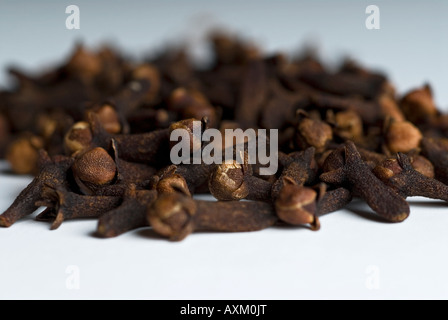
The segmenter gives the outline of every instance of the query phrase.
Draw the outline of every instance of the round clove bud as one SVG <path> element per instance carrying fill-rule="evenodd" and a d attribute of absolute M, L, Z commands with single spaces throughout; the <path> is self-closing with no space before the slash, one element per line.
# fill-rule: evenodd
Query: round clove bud
<path fill-rule="evenodd" d="M 10 164 L 12 171 L 18 174 L 36 174 L 38 170 L 38 161 L 39 157 L 38 152 L 39 149 L 43 148 L 44 144 L 43 140 L 40 137 L 32 135 L 25 135 L 20 137 L 11 143 L 8 148 L 6 152 L 6 158 Z"/>
<path fill-rule="evenodd" d="M 331 127 L 326 123 L 322 121 L 314 119 L 309 118 L 306 116 L 300 118 L 297 128 L 295 141 L 298 146 L 299 147 L 304 150 L 310 147 L 315 147 L 317 153 L 323 152 L 326 148 L 328 143 L 333 139 L 333 135 Z"/>
<path fill-rule="evenodd" d="M 191 197 L 191 194 L 189 190 L 188 185 L 184 177 L 178 174 L 174 173 L 170 173 L 163 177 L 157 182 L 156 189 L 159 194 L 174 193 L 179 192 Z"/>
<path fill-rule="evenodd" d="M 97 110 L 95 112 L 98 116 L 99 121 L 107 132 L 112 134 L 116 134 L 120 133 L 122 128 L 118 114 L 116 110 L 112 106 L 108 104 L 104 104 Z"/>
<path fill-rule="evenodd" d="M 419 145 L 422 138 L 422 135 L 419 129 L 409 122 L 408 121 L 398 122 L 392 121 L 388 127 L 385 134 L 386 145 L 389 151 L 393 153 L 401 152 L 405 153 L 417 148 Z"/>
<path fill-rule="evenodd" d="M 435 177 L 435 173 L 433 164 L 426 158 L 420 155 L 419 155 L 412 157 L 412 159 L 411 166 L 418 172 L 429 178 L 433 178 Z"/>
<path fill-rule="evenodd" d="M 69 73 L 75 75 L 87 83 L 91 83 L 94 79 L 101 71 L 102 66 L 101 61 L 98 55 L 85 49 L 82 45 L 79 45 L 67 63 L 66 67 Z"/>
<path fill-rule="evenodd" d="M 142 64 L 136 67 L 133 71 L 132 75 L 133 79 L 138 80 L 145 80 L 149 81 L 150 85 L 148 92 L 146 93 L 145 102 L 150 103 L 156 99 L 160 89 L 161 85 L 160 79 L 160 75 L 158 69 L 154 66 L 150 64 L 146 63 L 147 64 Z"/>
<path fill-rule="evenodd" d="M 392 158 L 394 159 L 387 159 L 378 165 L 373 169 L 373 173 L 381 180 L 384 182 L 388 181 L 389 179 L 398 174 L 402 172 L 403 170 L 398 161 L 396 158 Z"/>
<path fill-rule="evenodd" d="M 350 110 L 346 110 L 348 111 L 343 111 L 336 113 L 335 118 L 335 133 L 340 137 L 347 140 L 359 141 L 362 137 L 363 131 L 363 127 L 362 120 L 358 113 Z"/>
<path fill-rule="evenodd" d="M 434 102 L 432 95 L 432 91 L 429 85 L 426 85 L 421 88 L 413 90 L 406 94 L 402 99 L 400 103 L 400 107 L 408 120 L 414 123 L 419 123 L 437 115 L 438 111 Z"/>
<path fill-rule="evenodd" d="M 406 120 L 404 115 L 403 114 L 394 98 L 391 96 L 386 94 L 382 94 L 378 100 L 379 105 L 384 118 L 388 117 L 396 121 L 404 121 Z"/>
<path fill-rule="evenodd" d="M 170 125 L 169 130 L 170 135 L 175 130 L 183 130 L 188 134 L 190 143 L 190 152 L 193 153 L 198 150 L 202 149 L 202 143 L 201 136 L 198 134 L 202 133 L 205 128 L 205 124 L 201 122 L 200 127 L 196 129 L 200 132 L 195 132 L 195 126 L 199 123 L 199 120 L 193 118 L 187 119 L 176 122 Z M 178 143 L 178 141 L 170 141 L 170 146 L 172 147 Z"/>
<path fill-rule="evenodd" d="M 188 90 L 182 87 L 181 87 L 172 91 L 169 97 L 168 102 L 168 108 L 174 111 L 181 111 L 187 108 L 194 108 L 210 104 L 207 99 L 203 94 L 198 91 L 194 90 Z"/>
<path fill-rule="evenodd" d="M 275 202 L 276 213 L 280 220 L 292 225 L 299 225 L 310 224 L 312 230 L 316 231 L 320 229 L 320 223 L 315 214 L 316 210 L 316 199 L 317 193 L 313 189 L 297 185 L 294 181 L 288 178 L 283 178 L 283 188 L 281 189 Z"/>
<path fill-rule="evenodd" d="M 209 189 L 211 193 L 216 199 L 225 201 L 234 200 L 240 200 L 246 198 L 250 193 L 249 187 L 245 180 L 245 174 L 243 170 L 243 165 L 240 164 L 233 160 L 230 160 L 216 166 L 212 172 L 209 181 Z"/>
<path fill-rule="evenodd" d="M 81 152 L 91 147 L 92 141 L 92 132 L 89 123 L 85 122 L 86 121 L 82 121 L 74 124 L 69 130 L 66 134 L 64 138 L 64 148 L 67 155 L 71 155 L 77 152 Z"/>
<path fill-rule="evenodd" d="M 98 188 L 112 183 L 115 178 L 117 170 L 116 165 L 112 157 L 109 155 L 105 149 L 98 147 L 86 152 L 77 157 L 72 167 L 73 174 L 76 182 L 83 193 L 88 194 L 92 194 Z"/>

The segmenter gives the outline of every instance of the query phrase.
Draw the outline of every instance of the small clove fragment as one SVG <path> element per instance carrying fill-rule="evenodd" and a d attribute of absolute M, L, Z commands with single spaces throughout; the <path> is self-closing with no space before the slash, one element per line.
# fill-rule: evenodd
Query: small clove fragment
<path fill-rule="evenodd" d="M 16 67 L 8 69 L 14 82 L 9 89 L 0 89 L 0 155 L 9 161 L 11 170 L 17 174 L 30 174 L 35 177 L 0 217 L 0 226 L 7 227 L 41 207 L 46 207 L 35 220 L 50 222 L 54 231 L 66 220 L 86 218 L 98 219 L 96 235 L 103 238 L 115 237 L 140 227 L 151 228 L 162 236 L 177 241 L 196 231 L 240 232 L 260 230 L 275 225 L 307 226 L 313 231 L 319 230 L 326 214 L 342 209 L 354 198 L 361 198 L 380 216 L 390 222 L 401 222 L 409 216 L 410 210 L 405 199 L 413 195 L 448 201 L 448 115 L 437 108 L 430 85 L 426 84 L 399 95 L 385 74 L 364 67 L 354 60 L 343 61 L 337 69 L 328 67 L 316 54 L 309 51 L 291 57 L 278 51 L 265 56 L 262 49 L 238 36 L 218 32 L 210 35 L 210 63 L 198 66 L 190 59 L 188 48 L 166 49 L 137 61 L 108 45 L 92 51 L 80 43 L 61 64 L 39 74 L 30 74 Z M 257 150 L 265 129 L 268 146 L 279 145 L 275 150 L 265 149 L 278 155 L 278 171 L 265 176 L 262 169 L 269 167 L 258 154 L 253 164 L 248 153 L 251 138 L 246 136 L 244 141 L 213 137 L 213 141 L 202 141 L 207 128 L 224 134 L 228 129 L 253 129 Z M 190 140 L 190 151 L 182 155 L 183 162 L 174 164 L 169 156 L 179 141 L 171 141 L 170 136 L 175 129 L 183 129 Z M 210 146 L 220 147 L 212 152 L 232 150 L 234 158 L 215 163 L 193 160 Z M 218 202 L 194 200 L 197 194 L 212 194 Z M 242 143 L 245 151 L 239 152 Z"/>

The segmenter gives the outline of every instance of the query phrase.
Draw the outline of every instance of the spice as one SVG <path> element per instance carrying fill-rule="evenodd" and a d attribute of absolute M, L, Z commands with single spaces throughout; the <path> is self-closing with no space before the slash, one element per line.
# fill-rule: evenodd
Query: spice
<path fill-rule="evenodd" d="M 389 221 L 394 222 L 400 222 L 406 219 L 409 215 L 409 207 L 405 200 L 391 189 L 382 183 L 371 171 L 367 164 L 362 161 L 360 155 L 355 146 L 352 142 L 347 142 L 345 146 L 345 157 L 344 166 L 335 170 L 321 174 L 320 179 L 327 183 L 340 185 L 347 184 L 351 191 L 365 200 L 368 205 L 379 215 Z"/>
<path fill-rule="evenodd" d="M 319 120 L 311 119 L 307 114 L 302 112 L 298 112 L 298 116 L 299 118 L 297 128 L 296 137 L 295 141 L 299 148 L 303 150 L 309 147 L 314 147 L 316 150 L 316 152 L 323 152 L 326 148 L 328 144 L 332 139 L 333 135 L 331 127 L 326 123 Z"/>
<path fill-rule="evenodd" d="M 352 198 L 352 193 L 347 189 L 343 187 L 335 188 L 337 189 L 327 191 L 327 187 L 325 184 L 321 184 L 325 186 L 319 188 L 319 194 L 316 211 L 316 216 L 319 217 L 324 215 L 341 209 L 351 202 Z"/>
<path fill-rule="evenodd" d="M 97 218 L 106 212 L 118 206 L 122 201 L 121 197 L 113 196 L 91 196 L 81 195 L 63 190 L 59 189 L 44 188 L 43 193 L 40 200 L 36 202 L 36 206 L 44 206 L 53 208 L 55 215 L 55 219 L 51 226 L 51 231 L 59 228 L 63 221 L 71 219 L 88 218 Z"/>
<path fill-rule="evenodd" d="M 135 185 L 130 185 L 123 197 L 122 203 L 117 207 L 109 211 L 105 209 L 98 220 L 97 233 L 98 236 L 106 238 L 115 237 L 131 230 L 142 227 L 148 226 L 148 221 L 146 216 L 147 208 L 157 197 L 157 192 L 154 190 L 137 190 Z"/>
<path fill-rule="evenodd" d="M 448 155 L 446 151 L 441 144 L 432 139 L 424 138 L 422 141 L 422 146 L 423 154 L 430 160 L 434 167 L 435 178 L 445 184 L 448 184 Z"/>
<path fill-rule="evenodd" d="M 317 167 L 314 158 L 315 151 L 314 147 L 311 147 L 302 152 L 295 153 L 291 154 L 284 160 L 285 164 L 284 168 L 280 176 L 272 186 L 271 194 L 273 199 L 277 198 L 286 181 L 294 181 L 298 186 L 302 186 L 306 183 L 311 184 L 316 177 Z"/>
<path fill-rule="evenodd" d="M 38 207 L 35 203 L 42 199 L 44 187 L 50 187 L 54 189 L 67 190 L 69 189 L 67 177 L 67 173 L 73 162 L 73 159 L 61 156 L 55 157 L 51 159 L 45 151 L 39 151 L 39 161 L 41 164 L 41 168 L 39 173 L 32 181 L 17 197 L 8 209 L 0 215 L 0 226 L 9 227 L 18 220 L 34 212 Z"/>
<path fill-rule="evenodd" d="M 448 186 L 434 179 L 430 178 L 415 170 L 412 166 L 409 157 L 402 153 L 398 153 L 396 159 L 389 159 L 385 161 L 374 170 L 375 175 L 379 178 L 386 184 L 404 197 L 417 196 L 421 196 L 434 199 L 440 199 L 448 202 Z"/>
<path fill-rule="evenodd" d="M 109 155 L 105 149 L 97 147 L 86 152 L 77 157 L 72 166 L 72 171 L 76 182 L 82 193 L 87 194 L 94 194 L 97 189 L 112 183 L 116 176 L 117 168 L 114 159 Z"/>
<path fill-rule="evenodd" d="M 148 211 L 148 219 L 149 223 L 157 233 L 174 241 L 178 241 L 182 240 L 191 233 L 195 231 L 245 232 L 248 231 L 257 231 L 268 227 L 274 225 L 277 220 L 273 206 L 267 203 L 251 201 L 252 202 L 230 201 L 213 202 L 209 201 L 194 200 L 187 196 L 177 193 L 161 194 L 157 199 L 150 207 Z"/>
<path fill-rule="evenodd" d="M 275 209 L 279 219 L 289 224 L 294 225 L 310 224 L 312 230 L 316 231 L 320 229 L 320 223 L 318 218 L 316 215 L 316 193 L 313 189 L 297 185 L 295 181 L 285 177 L 283 180 L 283 186 L 278 195 L 275 201 Z"/>
<path fill-rule="evenodd" d="M 362 198 L 378 215 L 391 222 L 400 222 L 408 217 L 410 210 L 405 198 L 416 195 L 447 201 L 448 167 L 448 115 L 438 110 L 429 84 L 413 90 L 400 97 L 385 75 L 366 68 L 351 60 L 344 61 L 339 68 L 331 70 L 310 51 L 292 58 L 280 52 L 264 55 L 258 47 L 236 36 L 214 33 L 210 39 L 212 57 L 209 64 L 198 67 L 190 59 L 186 48 L 166 49 L 141 61 L 132 60 L 115 49 L 103 47 L 93 52 L 80 43 L 64 62 L 41 74 L 32 75 L 13 67 L 9 73 L 17 80 L 12 89 L 0 91 L 0 155 L 5 155 L 15 173 L 34 174 L 35 178 L 0 217 L 0 226 L 7 227 L 42 206 L 47 207 L 35 220 L 52 222 L 52 229 L 58 228 L 64 220 L 89 217 L 98 219 L 97 236 L 114 237 L 139 227 L 152 227 L 158 234 L 179 241 L 192 232 L 201 230 L 234 232 L 259 230 L 275 225 L 307 225 L 313 230 L 318 230 L 325 214 L 344 208 L 355 197 Z M 271 159 L 278 154 L 278 171 L 263 175 L 263 169 L 272 168 L 259 156 L 250 164 L 248 152 L 239 153 L 240 142 L 248 151 L 249 139 L 238 142 L 228 138 L 215 141 L 201 141 L 206 129 L 216 129 L 223 134 L 228 129 L 252 129 L 258 149 L 263 129 L 278 129 L 278 141 L 268 132 L 266 139 Z M 187 161 L 173 163 L 169 157 L 179 141 L 171 141 L 170 135 L 180 128 L 190 140 L 189 151 L 182 159 Z M 214 163 L 190 161 L 211 146 L 233 153 L 233 158 Z M 219 202 L 194 200 L 194 196 L 201 193 L 212 194 Z"/>
<path fill-rule="evenodd" d="M 269 182 L 253 176 L 251 167 L 248 163 L 240 164 L 236 161 L 232 160 L 216 166 L 214 170 L 211 173 L 209 180 L 209 188 L 210 192 L 216 199 L 225 201 L 246 199 L 250 200 L 265 201 L 269 201 L 271 198 L 271 192 L 272 184 Z"/>

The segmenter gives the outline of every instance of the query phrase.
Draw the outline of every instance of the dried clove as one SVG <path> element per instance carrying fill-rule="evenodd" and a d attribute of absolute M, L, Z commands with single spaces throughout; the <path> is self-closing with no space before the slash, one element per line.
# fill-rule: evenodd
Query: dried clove
<path fill-rule="evenodd" d="M 421 196 L 434 199 L 440 199 L 448 202 L 448 186 L 432 178 L 430 178 L 415 170 L 412 166 L 409 157 L 402 153 L 398 153 L 395 159 L 389 159 L 384 161 L 381 165 L 377 166 L 374 170 L 375 175 L 382 180 L 385 184 L 393 189 L 405 198 L 412 196 Z"/>
<path fill-rule="evenodd" d="M 34 212 L 39 207 L 35 204 L 42 198 L 44 187 L 50 187 L 54 189 L 65 190 L 69 190 L 69 182 L 67 178 L 67 173 L 73 162 L 73 159 L 62 156 L 56 156 L 51 159 L 45 151 L 41 150 L 39 153 L 39 160 L 41 168 L 39 173 L 32 181 L 17 197 L 8 209 L 0 215 L 0 226 L 5 227 L 9 227 L 18 220 Z"/>
<path fill-rule="evenodd" d="M 341 185 L 347 184 L 350 190 L 355 194 L 360 196 L 378 215 L 391 222 L 400 222 L 405 220 L 409 215 L 409 207 L 406 201 L 401 196 L 381 182 L 371 171 L 368 165 L 362 161 L 361 157 L 353 142 L 348 141 L 345 145 L 345 157 L 343 166 L 335 170 L 324 173 L 320 176 L 321 180 L 327 183 Z"/>
<path fill-rule="evenodd" d="M 316 216 L 319 217 L 324 215 L 341 209 L 351 202 L 352 198 L 352 193 L 347 189 L 343 187 L 340 187 L 333 190 L 327 190 L 326 184 L 321 184 L 321 186 L 319 189 L 319 194 L 316 211 Z"/>
<path fill-rule="evenodd" d="M 234 201 L 212 202 L 208 201 L 194 200 L 187 196 L 177 193 L 161 194 L 148 210 L 148 219 L 149 223 L 157 233 L 174 241 L 178 241 L 182 240 L 191 233 L 197 231 L 243 232 L 261 230 L 275 224 L 277 220 L 273 206 L 267 203 L 251 201 Z"/>
<path fill-rule="evenodd" d="M 157 197 L 157 191 L 153 190 L 137 190 L 135 185 L 130 185 L 123 197 L 122 203 L 117 207 L 109 211 L 104 210 L 98 221 L 97 232 L 98 236 L 106 238 L 115 237 L 131 230 L 142 227 L 148 226 L 148 221 L 146 216 L 147 212 L 147 207 L 151 205 Z"/>
<path fill-rule="evenodd" d="M 231 160 L 219 165 L 216 165 L 209 178 L 209 191 L 216 199 L 225 201 L 246 199 L 260 201 L 270 201 L 272 184 L 265 180 L 256 177 L 252 175 L 252 171 L 250 165 L 246 163 L 240 165 L 237 161 Z"/>
<path fill-rule="evenodd" d="M 76 182 L 82 193 L 90 195 L 94 194 L 96 190 L 106 185 L 112 184 L 116 176 L 117 168 L 114 160 L 105 149 L 98 147 L 87 151 L 77 157 L 73 164 L 72 169 L 73 175 Z"/>
<path fill-rule="evenodd" d="M 121 197 L 111 196 L 94 196 L 80 195 L 75 193 L 60 189 L 44 188 L 43 193 L 40 200 L 35 202 L 37 206 L 44 206 L 53 208 L 56 215 L 51 227 L 51 231 L 59 228 L 63 221 L 71 219 L 88 218 L 97 218 L 105 212 L 112 210 L 120 204 L 122 200 Z"/>
<path fill-rule="evenodd" d="M 291 154 L 283 160 L 285 166 L 280 176 L 277 180 L 272 186 L 271 193 L 272 198 L 276 199 L 284 186 L 286 177 L 289 181 L 294 181 L 298 186 L 302 186 L 306 184 L 306 183 L 311 184 L 316 177 L 317 169 L 317 165 L 314 159 L 315 150 L 313 146 L 304 151 Z"/>
<path fill-rule="evenodd" d="M 99 219 L 97 234 L 102 237 L 113 237 L 138 227 L 151 225 L 157 233 L 178 241 L 195 230 L 242 231 L 260 230 L 274 224 L 309 225 L 312 230 L 320 229 L 320 216 L 343 208 L 354 197 L 362 197 L 379 216 L 393 222 L 403 221 L 410 213 L 405 197 L 417 195 L 446 200 L 448 177 L 448 115 L 438 110 L 429 84 L 411 91 L 399 98 L 387 76 L 346 60 L 336 71 L 331 70 L 309 49 L 304 55 L 290 58 L 282 53 L 262 54 L 260 49 L 237 37 L 216 33 L 211 36 L 211 64 L 199 67 L 191 61 L 186 48 L 166 49 L 141 61 L 130 59 L 109 46 L 93 51 L 78 43 L 72 54 L 61 64 L 40 74 L 31 75 L 18 68 L 8 69 L 15 82 L 10 89 L 0 89 L 0 157 L 4 152 L 14 173 L 37 175 L 0 218 L 0 225 L 7 227 L 42 206 L 47 207 L 35 220 L 52 221 L 52 228 L 56 228 L 66 219 L 94 217 Z M 170 158 L 175 142 L 169 138 L 175 129 L 185 130 L 190 140 L 190 151 L 185 160 L 191 160 L 208 146 L 197 134 L 213 127 L 223 132 L 227 129 L 253 129 L 259 138 L 264 129 L 278 129 L 278 148 L 268 150 L 279 155 L 279 172 L 265 176 L 260 169 L 269 167 L 258 157 L 249 165 L 247 154 L 238 154 L 244 161 L 236 162 L 238 150 L 233 138 L 209 142 L 214 146 L 233 152 L 233 158 L 218 165 L 185 161 L 175 166 Z M 192 195 L 209 192 L 221 202 L 193 201 Z M 267 133 L 267 144 L 273 147 L 276 134 Z M 195 119 L 202 119 L 200 129 L 196 125 Z"/>
<path fill-rule="evenodd" d="M 300 186 L 292 179 L 285 177 L 283 178 L 283 186 L 278 195 L 275 201 L 275 207 L 276 213 L 280 220 L 292 225 L 297 225 L 310 224 L 312 230 L 317 232 L 320 228 L 320 223 L 318 218 L 316 215 L 316 199 L 317 193 L 311 188 Z"/>

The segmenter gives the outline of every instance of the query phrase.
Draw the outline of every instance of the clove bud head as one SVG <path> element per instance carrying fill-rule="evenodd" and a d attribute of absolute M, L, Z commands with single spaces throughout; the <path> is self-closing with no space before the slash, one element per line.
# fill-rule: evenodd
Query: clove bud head
<path fill-rule="evenodd" d="M 345 139 L 354 140 L 358 140 L 362 137 L 363 131 L 363 127 L 362 120 L 358 113 L 353 111 L 349 110 L 347 111 L 343 111 L 336 113 L 335 118 L 335 125 L 336 123 L 335 131 L 337 135 Z"/>
<path fill-rule="evenodd" d="M 435 177 L 435 173 L 433 164 L 426 158 L 424 156 L 418 155 L 413 157 L 412 158 L 411 163 L 413 168 L 418 172 L 429 178 L 433 178 Z"/>
<path fill-rule="evenodd" d="M 92 132 L 89 123 L 81 121 L 74 124 L 69 130 L 66 134 L 64 138 L 64 147 L 66 154 L 71 155 L 77 152 L 81 152 L 87 149 L 91 146 L 93 137 L 92 136 Z"/>
<path fill-rule="evenodd" d="M 194 131 L 194 125 L 199 121 L 193 118 L 177 121 L 169 126 L 170 135 L 175 130 L 183 130 L 188 133 L 190 144 L 190 152 L 193 153 L 201 149 L 202 145 L 201 136 L 199 136 L 197 132 Z M 172 147 L 178 143 L 178 141 L 170 141 L 170 146 Z M 203 124 L 201 124 L 201 134 L 203 129 Z"/>
<path fill-rule="evenodd" d="M 396 158 L 392 159 L 387 159 L 378 165 L 373 169 L 373 173 L 381 180 L 386 183 L 389 179 L 403 171 L 403 169 L 400 164 Z"/>
<path fill-rule="evenodd" d="M 297 129 L 296 138 L 296 142 L 299 147 L 304 150 L 310 147 L 315 147 L 317 153 L 324 151 L 328 143 L 333 139 L 333 135 L 331 127 L 326 123 L 322 121 L 309 118 L 303 118 L 299 123 Z"/>
<path fill-rule="evenodd" d="M 95 112 L 98 116 L 99 121 L 107 132 L 113 134 L 117 134 L 121 132 L 122 128 L 118 114 L 114 107 L 113 107 L 109 104 L 104 104 L 97 110 Z"/>
<path fill-rule="evenodd" d="M 233 160 L 232 160 L 216 166 L 215 170 L 211 174 L 209 181 L 209 189 L 211 193 L 216 199 L 225 201 L 245 199 L 249 193 L 249 189 L 245 181 L 245 176 L 242 165 Z"/>
<path fill-rule="evenodd" d="M 44 143 L 40 137 L 32 135 L 25 135 L 20 137 L 11 143 L 6 152 L 6 158 L 10 164 L 12 171 L 18 174 L 36 174 L 38 171 L 38 150 L 44 147 Z"/>
<path fill-rule="evenodd" d="M 429 118 L 433 117 L 437 115 L 438 111 L 433 99 L 432 95 L 432 91 L 429 85 L 426 85 L 421 88 L 413 90 L 406 94 L 400 102 L 400 106 L 407 119 L 414 123 L 418 123 L 424 121 Z"/>
<path fill-rule="evenodd" d="M 178 174 L 172 173 L 162 178 L 157 182 L 156 189 L 159 194 L 172 193 L 177 193 L 179 192 L 191 197 L 191 194 L 189 190 L 188 185 L 184 177 Z"/>
<path fill-rule="evenodd" d="M 148 222 L 157 233 L 163 236 L 167 237 L 171 240 L 178 241 L 183 239 L 194 231 L 194 224 L 192 218 L 195 214 L 196 210 L 196 205 L 193 199 L 178 193 L 161 194 L 156 201 L 148 208 L 147 215 Z"/>
<path fill-rule="evenodd" d="M 315 214 L 316 210 L 316 201 L 317 193 L 313 189 L 297 185 L 295 182 L 287 178 L 284 178 L 284 186 L 281 190 L 275 202 L 275 207 L 277 215 L 282 221 L 292 225 L 297 225 L 310 224 L 312 230 L 316 231 L 320 229 L 320 224 L 318 219 Z"/>
<path fill-rule="evenodd" d="M 83 193 L 90 194 L 98 187 L 110 184 L 115 178 L 117 171 L 116 165 L 113 159 L 104 148 L 96 147 L 80 155 L 75 161 L 72 167 L 73 174 L 78 185 Z"/>
<path fill-rule="evenodd" d="M 386 135 L 385 137 L 387 146 L 390 152 L 394 153 L 401 152 L 405 153 L 417 148 L 419 146 L 422 136 L 420 130 L 411 123 L 407 121 L 400 122 L 392 122 L 387 129 Z"/>

